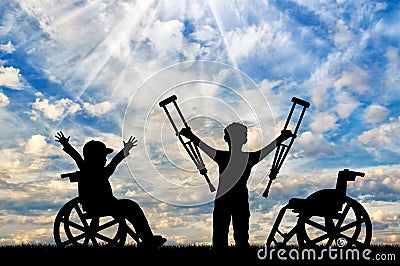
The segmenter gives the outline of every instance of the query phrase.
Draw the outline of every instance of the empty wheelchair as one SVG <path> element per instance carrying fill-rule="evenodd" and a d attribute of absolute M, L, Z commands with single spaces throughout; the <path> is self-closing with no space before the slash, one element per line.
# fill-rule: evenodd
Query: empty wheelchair
<path fill-rule="evenodd" d="M 55 242 L 58 247 L 81 246 L 124 246 L 128 235 L 138 244 L 142 243 L 131 225 L 125 218 L 111 215 L 100 215 L 88 213 L 82 204 L 81 200 L 79 196 L 72 199 L 62 206 L 56 216 L 53 229 L 53 233 Z M 79 171 L 71 173 L 63 174 L 62 173 L 61 178 L 69 177 L 70 182 L 77 182 Z"/>
<path fill-rule="evenodd" d="M 321 246 L 330 246 L 363 248 L 367 248 L 370 244 L 372 236 L 372 227 L 370 218 L 367 212 L 359 202 L 346 195 L 347 181 L 354 181 L 357 176 L 364 177 L 364 173 L 357 172 L 344 169 L 345 170 L 339 171 L 335 189 L 324 189 L 313 193 L 305 199 L 295 198 L 290 199 L 287 205 L 281 209 L 276 219 L 266 242 L 266 246 L 279 246 L 283 247 L 297 243 L 300 248 L 309 248 Z M 292 210 L 293 213 L 297 214 L 297 220 L 292 228 L 286 228 L 281 223 L 286 214 L 286 210 Z"/>

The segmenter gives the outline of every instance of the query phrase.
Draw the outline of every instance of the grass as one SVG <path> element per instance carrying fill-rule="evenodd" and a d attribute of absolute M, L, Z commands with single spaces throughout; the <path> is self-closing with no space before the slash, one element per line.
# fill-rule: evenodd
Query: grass
<path fill-rule="evenodd" d="M 217 253 L 209 246 L 188 245 L 174 246 L 164 246 L 156 250 L 151 251 L 128 245 L 118 248 L 102 246 L 100 247 L 70 247 L 62 249 L 50 244 L 28 244 L 24 245 L 16 245 L 0 246 L 0 257 L 5 261 L 10 261 L 16 264 L 29 262 L 31 264 L 39 263 L 53 265 L 78 265 L 87 262 L 96 263 L 102 265 L 117 265 L 120 263 L 136 263 L 138 260 L 145 264 L 162 263 L 162 265 L 179 264 L 192 265 L 190 264 L 225 265 L 246 261 L 245 265 L 292 265 L 296 264 L 323 265 L 342 265 L 348 262 L 352 265 L 358 264 L 363 265 L 388 265 L 400 261 L 400 247 L 397 245 L 373 245 L 369 247 L 370 253 L 366 254 L 370 260 L 362 258 L 362 251 L 358 251 L 359 259 L 351 252 L 346 255 L 346 250 L 331 250 L 331 255 L 337 257 L 333 260 L 326 249 L 322 254 L 326 255 L 322 259 L 313 259 L 309 253 L 305 253 L 303 258 L 301 251 L 295 246 L 290 246 L 280 253 L 280 257 L 286 258 L 286 260 L 282 260 L 278 258 L 277 250 L 272 251 L 268 249 L 268 256 L 264 258 L 265 252 L 265 246 L 252 246 L 248 252 L 241 252 L 234 247 L 230 247 L 225 253 Z M 321 254 L 323 247 L 316 251 L 316 258 Z M 377 256 L 386 260 L 376 260 Z"/>

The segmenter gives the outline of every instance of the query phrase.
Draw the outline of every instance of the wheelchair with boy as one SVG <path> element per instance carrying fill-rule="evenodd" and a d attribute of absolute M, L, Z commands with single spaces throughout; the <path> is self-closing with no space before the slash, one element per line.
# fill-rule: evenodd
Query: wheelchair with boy
<path fill-rule="evenodd" d="M 81 198 L 78 196 L 64 204 L 58 212 L 56 216 L 53 229 L 53 233 L 55 242 L 58 247 L 79 246 L 124 246 L 129 235 L 137 244 L 141 243 L 139 238 L 132 225 L 123 217 L 117 216 L 111 214 L 100 214 L 88 212 L 84 207 Z M 70 173 L 62 174 L 62 178 L 69 178 L 71 182 L 77 182 L 77 181 L 81 172 L 78 171 Z"/>

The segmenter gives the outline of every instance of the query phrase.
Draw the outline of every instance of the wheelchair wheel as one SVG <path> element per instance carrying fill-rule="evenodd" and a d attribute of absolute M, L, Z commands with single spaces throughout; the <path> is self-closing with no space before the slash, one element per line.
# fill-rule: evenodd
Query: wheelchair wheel
<path fill-rule="evenodd" d="M 310 216 L 299 215 L 297 225 L 297 238 L 299 247 L 331 246 L 335 245 L 338 247 L 348 247 L 365 248 L 369 246 L 372 238 L 372 225 L 369 215 L 361 204 L 350 197 L 346 196 L 342 209 L 335 218 L 328 217 Z"/>
<path fill-rule="evenodd" d="M 91 217 L 81 209 L 81 203 L 79 197 L 76 197 L 65 204 L 59 211 L 56 216 L 54 224 L 53 233 L 55 242 L 58 247 L 77 246 L 98 246 L 102 245 L 111 246 L 124 246 L 127 235 L 127 225 L 124 219 L 117 219 L 111 216 Z"/>

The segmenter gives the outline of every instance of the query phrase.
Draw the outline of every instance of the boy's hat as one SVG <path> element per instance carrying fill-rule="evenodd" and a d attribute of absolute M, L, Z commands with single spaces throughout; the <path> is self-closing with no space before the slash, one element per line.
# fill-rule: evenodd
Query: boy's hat
<path fill-rule="evenodd" d="M 109 154 L 113 152 L 113 149 L 109 148 L 107 148 L 105 144 L 103 142 L 99 141 L 91 140 L 86 143 L 83 148 L 83 152 L 84 156 L 87 155 L 94 155 L 98 154 L 105 155 Z"/>

